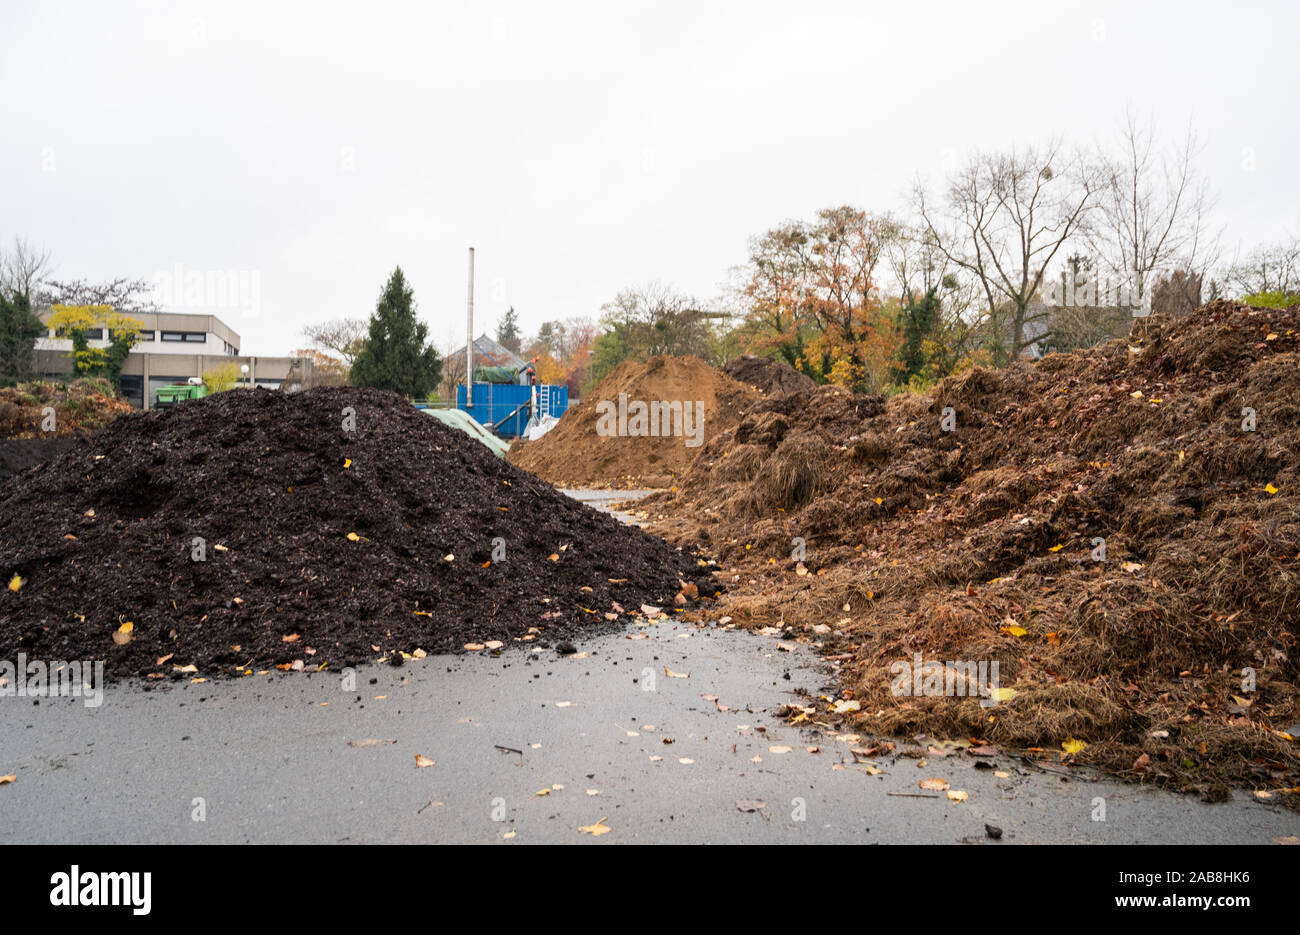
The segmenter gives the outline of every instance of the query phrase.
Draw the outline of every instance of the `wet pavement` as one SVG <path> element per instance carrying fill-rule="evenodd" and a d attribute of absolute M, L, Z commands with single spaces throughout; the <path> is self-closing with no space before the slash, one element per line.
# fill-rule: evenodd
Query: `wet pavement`
<path fill-rule="evenodd" d="M 665 621 L 586 641 L 574 657 L 512 649 L 500 655 L 432 656 L 397 667 L 358 668 L 353 692 L 342 673 L 282 673 L 201 684 L 110 685 L 99 708 L 86 708 L 79 699 L 0 699 L 0 773 L 14 773 L 17 781 L 0 788 L 0 839 L 7 843 L 174 842 L 831 843 L 1268 843 L 1275 837 L 1300 834 L 1300 815 L 1240 795 L 1216 805 L 1136 786 L 1038 772 L 1008 755 L 993 758 L 993 769 L 977 769 L 972 756 L 872 758 L 873 775 L 851 755 L 852 739 L 788 726 L 772 712 L 803 690 L 818 694 L 829 680 L 817 655 L 802 646 L 782 652 L 770 636 Z M 918 780 L 934 776 L 968 795 L 962 803 L 918 788 Z M 1000 842 L 986 836 L 986 823 L 1004 830 Z M 579 829 L 598 825 L 612 830 L 596 836 Z"/>

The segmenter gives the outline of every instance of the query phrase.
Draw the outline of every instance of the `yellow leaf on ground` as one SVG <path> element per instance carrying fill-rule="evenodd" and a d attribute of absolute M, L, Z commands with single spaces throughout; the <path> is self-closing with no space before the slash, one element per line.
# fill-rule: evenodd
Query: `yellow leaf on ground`
<path fill-rule="evenodd" d="M 8 586 L 11 591 L 16 592 L 27 582 L 22 578 L 19 575 L 15 574 L 11 579 Z"/>
<path fill-rule="evenodd" d="M 1018 625 L 1013 625 L 1000 628 L 1003 632 L 1008 633 L 1019 638 L 1027 635 L 1028 631 L 1024 628 Z"/>
<path fill-rule="evenodd" d="M 426 768 L 435 765 L 435 761 L 421 754 L 416 754 L 414 757 L 417 768 Z"/>
<path fill-rule="evenodd" d="M 682 679 L 691 677 L 688 674 L 675 672 L 667 667 L 663 668 L 667 678 L 677 678 Z"/>
<path fill-rule="evenodd" d="M 15 774 L 7 774 L 9 775 L 0 776 L 0 785 L 3 785 L 15 782 L 17 778 Z"/>
<path fill-rule="evenodd" d="M 1268 483 L 1264 489 L 1268 494 L 1273 495 L 1279 492 L 1279 488 L 1275 487 L 1272 483 Z"/>
<path fill-rule="evenodd" d="M 956 802 L 963 802 L 967 800 L 968 796 L 967 792 L 960 790 L 949 790 L 947 793 L 948 798 Z"/>
<path fill-rule="evenodd" d="M 1073 739 L 1068 739 L 1061 744 L 1063 750 L 1068 754 L 1072 755 L 1080 752 L 1089 745 L 1085 742 Z"/>
<path fill-rule="evenodd" d="M 1057 543 L 1059 544 L 1053 546 L 1048 549 L 1052 552 L 1057 552 L 1063 549 L 1065 545 Z"/>
<path fill-rule="evenodd" d="M 935 791 L 944 791 L 949 788 L 949 784 L 946 780 L 937 777 L 933 777 L 918 781 L 919 788 Z"/>
<path fill-rule="evenodd" d="M 579 832 L 590 834 L 597 837 L 613 830 L 605 824 L 607 817 L 602 817 L 599 821 L 592 825 L 578 827 Z"/>

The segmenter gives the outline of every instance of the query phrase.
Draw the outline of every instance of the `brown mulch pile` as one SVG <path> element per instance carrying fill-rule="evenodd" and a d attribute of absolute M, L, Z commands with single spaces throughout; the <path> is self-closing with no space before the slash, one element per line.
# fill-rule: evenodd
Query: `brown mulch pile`
<path fill-rule="evenodd" d="M 583 398 L 581 404 L 567 411 L 554 428 L 536 442 L 518 441 L 511 445 L 507 460 L 561 487 L 600 486 L 615 488 L 668 487 L 703 448 L 687 445 L 683 436 L 637 437 L 598 434 L 599 403 L 606 401 L 617 404 L 621 393 L 631 402 L 692 402 L 702 407 L 704 441 L 733 426 L 743 412 L 762 395 L 755 388 L 739 383 L 696 357 L 655 356 L 645 363 L 623 362 Z"/>
<path fill-rule="evenodd" d="M 162 411 L 132 413 L 42 467 L 15 475 L 0 493 L 0 575 L 11 585 L 0 593 L 0 659 L 105 660 L 109 676 L 198 677 L 289 667 L 330 669 L 416 651 L 452 651 L 493 640 L 525 648 L 620 625 L 646 604 L 671 606 L 684 584 L 713 588 L 693 555 L 577 503 L 528 473 L 506 464 L 474 440 L 423 415 L 394 393 L 323 387 L 299 393 L 234 390 Z M 354 431 L 345 429 L 346 409 L 354 412 Z"/>
<path fill-rule="evenodd" d="M 0 387 L 0 439 L 44 439 L 77 437 L 99 430 L 120 416 L 135 411 L 130 404 L 114 397 L 111 385 L 105 379 L 77 379 L 68 384 L 40 382 L 25 383 L 14 387 Z M 46 407 L 54 409 L 54 425 L 52 431 L 46 426 Z"/>
<path fill-rule="evenodd" d="M 811 378 L 786 364 L 770 358 L 746 354 L 728 361 L 723 367 L 723 372 L 740 382 L 753 385 L 769 396 L 783 395 L 812 389 L 817 385 Z"/>
<path fill-rule="evenodd" d="M 860 705 L 853 727 L 882 735 L 916 733 L 1047 751 L 1071 761 L 1097 763 L 1123 775 L 1223 797 L 1229 784 L 1249 786 L 1295 807 L 1300 783 L 1300 651 L 1296 646 L 1300 600 L 1300 310 L 1257 309 L 1219 301 L 1177 321 L 1140 321 L 1128 339 L 999 371 L 979 369 L 949 378 L 929 394 L 863 398 L 829 386 L 755 404 L 733 431 L 713 439 L 679 483 L 679 492 L 646 500 L 657 529 L 674 541 L 699 543 L 725 560 L 731 591 L 718 611 L 747 626 L 786 625 L 841 657 L 843 694 Z M 913 697 L 895 690 L 895 663 L 914 661 L 918 652 L 925 663 L 999 662 L 1002 701 L 988 708 L 969 697 Z M 796 536 L 805 540 L 806 556 L 798 562 Z M 942 430 L 948 406 L 956 425 Z"/>

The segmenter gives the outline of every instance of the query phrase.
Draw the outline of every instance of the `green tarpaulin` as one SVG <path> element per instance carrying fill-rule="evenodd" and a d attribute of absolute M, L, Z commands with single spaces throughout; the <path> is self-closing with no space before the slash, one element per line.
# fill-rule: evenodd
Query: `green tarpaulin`
<path fill-rule="evenodd" d="M 428 408 L 421 411 L 438 419 L 444 424 L 466 433 L 489 448 L 499 457 L 504 458 L 510 444 L 493 434 L 464 411 L 459 409 L 442 409 Z"/>

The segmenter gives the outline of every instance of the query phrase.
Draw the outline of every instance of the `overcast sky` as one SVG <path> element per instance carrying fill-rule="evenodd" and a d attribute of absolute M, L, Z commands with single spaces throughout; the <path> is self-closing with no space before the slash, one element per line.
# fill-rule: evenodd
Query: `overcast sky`
<path fill-rule="evenodd" d="M 258 314 L 221 313 L 243 338 L 243 353 L 277 356 L 301 345 L 305 323 L 368 314 L 394 265 L 404 268 L 435 341 L 445 350 L 463 343 L 467 246 L 477 247 L 477 331 L 489 331 L 511 303 L 529 332 L 545 319 L 593 315 L 623 287 L 658 279 L 709 301 L 746 254 L 746 239 L 782 221 L 844 202 L 879 211 L 901 209 L 914 176 L 937 180 L 945 163 L 970 150 L 1064 138 L 1092 146 L 1117 131 L 1127 105 L 1149 114 L 1172 140 L 1192 121 L 1206 142 L 1199 166 L 1219 195 L 1217 215 L 1231 250 L 1279 239 L 1300 224 L 1300 125 L 1294 57 L 1300 6 L 1294 3 L 759 3 L 319 3 L 0 3 L 0 239 L 19 235 L 51 252 L 56 273 L 65 278 L 236 270 L 258 277 Z"/>

